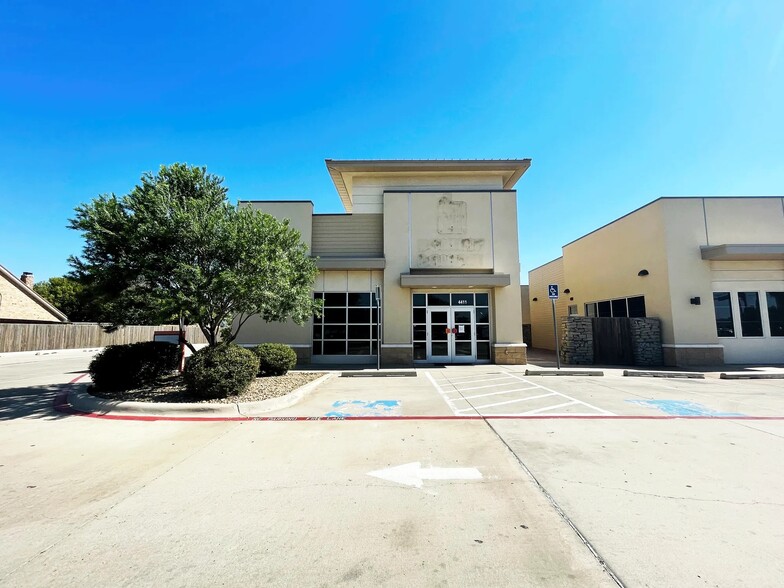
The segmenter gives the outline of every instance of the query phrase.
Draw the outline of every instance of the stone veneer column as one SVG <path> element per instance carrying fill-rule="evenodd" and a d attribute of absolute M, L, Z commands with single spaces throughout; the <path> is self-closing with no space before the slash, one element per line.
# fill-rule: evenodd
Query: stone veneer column
<path fill-rule="evenodd" d="M 656 318 L 630 318 L 631 324 L 634 365 L 639 366 L 658 366 L 663 364 L 660 321 Z"/>
<path fill-rule="evenodd" d="M 382 344 L 381 349 L 381 365 L 386 367 L 403 366 L 408 367 L 413 365 L 413 345 L 399 345 L 401 346 L 386 345 Z"/>
<path fill-rule="evenodd" d="M 561 319 L 561 330 L 560 351 L 561 361 L 566 364 L 573 365 L 592 365 L 594 361 L 593 336 L 593 326 L 591 317 L 569 316 Z"/>
<path fill-rule="evenodd" d="M 527 364 L 527 345 L 524 343 L 516 343 L 512 344 L 493 344 L 494 363 L 500 365 L 522 365 Z"/>

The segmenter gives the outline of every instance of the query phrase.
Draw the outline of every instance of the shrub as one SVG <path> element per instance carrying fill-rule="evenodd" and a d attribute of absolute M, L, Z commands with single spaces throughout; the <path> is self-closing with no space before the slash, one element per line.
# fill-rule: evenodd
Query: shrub
<path fill-rule="evenodd" d="M 266 343 L 257 346 L 253 350 L 258 357 L 260 362 L 259 371 L 259 376 L 276 376 L 285 374 L 296 365 L 297 358 L 296 354 L 292 348 L 283 344 Z"/>
<path fill-rule="evenodd" d="M 149 341 L 122 345 L 112 345 L 107 347 L 93 358 L 89 366 L 89 371 L 96 388 L 107 390 L 125 390 L 147 386 L 154 384 L 164 376 L 177 368 L 179 359 L 180 347 L 170 343 Z"/>
<path fill-rule="evenodd" d="M 256 355 L 251 351 L 236 345 L 228 344 L 223 344 L 213 347 L 207 347 L 198 351 L 188 359 L 184 373 L 184 379 L 187 390 L 191 395 L 203 398 L 221 398 L 242 393 L 255 378 L 258 371 L 259 361 Z"/>

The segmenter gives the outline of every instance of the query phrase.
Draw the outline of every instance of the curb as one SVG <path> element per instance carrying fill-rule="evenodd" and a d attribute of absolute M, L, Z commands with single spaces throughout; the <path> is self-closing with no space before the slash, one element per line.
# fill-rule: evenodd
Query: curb
<path fill-rule="evenodd" d="M 128 401 L 116 401 L 93 396 L 84 390 L 68 392 L 67 401 L 73 409 L 79 412 L 100 415 L 139 415 L 154 416 L 158 415 L 192 417 L 197 416 L 226 418 L 249 417 L 289 407 L 300 401 L 333 374 L 329 373 L 313 381 L 306 384 L 283 396 L 255 402 L 221 404 L 199 403 L 163 403 Z"/>
<path fill-rule="evenodd" d="M 623 370 L 623 376 L 634 377 L 646 377 L 669 378 L 681 378 L 704 379 L 705 373 L 695 372 L 656 371 L 650 370 Z"/>
<path fill-rule="evenodd" d="M 235 404 L 238 413 L 242 416 L 254 416 L 265 413 L 283 409 L 292 406 L 300 401 L 328 379 L 335 375 L 332 373 L 327 373 L 322 376 L 298 388 L 286 395 L 265 400 L 245 403 L 239 403 Z"/>
<path fill-rule="evenodd" d="M 784 379 L 784 372 L 780 373 L 759 373 L 737 372 L 720 373 L 720 379 L 731 379 L 729 380 L 738 379 Z"/>
<path fill-rule="evenodd" d="M 604 372 L 600 370 L 574 370 L 570 369 L 552 370 L 532 370 L 528 369 L 524 372 L 526 376 L 604 376 Z"/>

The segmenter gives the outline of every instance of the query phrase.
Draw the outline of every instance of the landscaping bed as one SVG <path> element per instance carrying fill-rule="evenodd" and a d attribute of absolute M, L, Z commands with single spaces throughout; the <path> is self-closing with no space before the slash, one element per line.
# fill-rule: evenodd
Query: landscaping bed
<path fill-rule="evenodd" d="M 290 371 L 284 375 L 259 377 L 252 381 L 246 390 L 238 395 L 233 395 L 223 398 L 204 399 L 191 396 L 187 393 L 182 377 L 178 375 L 163 379 L 158 385 L 129 390 L 97 390 L 94 386 L 88 391 L 94 396 L 119 401 L 162 402 L 177 402 L 190 403 L 195 402 L 224 404 L 242 402 L 254 402 L 283 396 L 310 382 L 323 376 L 326 372 Z"/>

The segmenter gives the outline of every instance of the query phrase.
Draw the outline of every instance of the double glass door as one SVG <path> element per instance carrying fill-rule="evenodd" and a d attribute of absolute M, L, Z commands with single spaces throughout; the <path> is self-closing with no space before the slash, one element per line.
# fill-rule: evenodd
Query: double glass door
<path fill-rule="evenodd" d="M 427 331 L 429 335 L 427 343 L 427 361 L 450 363 L 473 363 L 476 359 L 476 331 L 475 308 L 462 309 L 446 307 L 428 307 L 427 312 Z"/>

